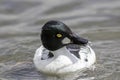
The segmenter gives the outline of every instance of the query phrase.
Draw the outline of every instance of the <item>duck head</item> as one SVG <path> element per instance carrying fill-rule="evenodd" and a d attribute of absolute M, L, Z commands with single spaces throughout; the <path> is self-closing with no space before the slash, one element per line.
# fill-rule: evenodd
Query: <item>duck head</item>
<path fill-rule="evenodd" d="M 54 51 L 63 47 L 69 44 L 72 44 L 85 45 L 88 43 L 88 40 L 80 37 L 76 35 L 76 34 L 72 32 L 68 26 L 63 23 L 59 21 L 49 21 L 42 27 L 41 36 L 41 40 L 44 47 L 49 50 Z M 64 39 L 68 39 L 69 40 L 66 44 L 66 41 L 64 44 Z"/>

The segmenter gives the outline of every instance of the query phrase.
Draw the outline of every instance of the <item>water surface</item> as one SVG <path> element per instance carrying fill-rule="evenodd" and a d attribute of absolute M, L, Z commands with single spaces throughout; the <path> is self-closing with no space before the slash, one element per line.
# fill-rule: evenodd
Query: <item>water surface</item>
<path fill-rule="evenodd" d="M 92 41 L 93 46 L 92 46 L 96 53 L 97 57 L 96 69 L 93 71 L 89 70 L 83 73 L 83 76 L 79 76 L 76 80 L 119 80 L 120 78 L 120 43 L 120 1 L 118 0 L 67 0 L 61 1 L 63 0 L 29 0 L 0 0 L 0 54 L 0 79 L 3 80 L 45 80 L 46 77 L 42 74 L 38 73 L 34 67 L 32 61 L 35 51 L 41 44 L 40 37 L 39 37 L 41 29 L 44 23 L 50 20 L 59 20 L 63 22 L 69 26 L 72 30 L 80 36 L 84 37 Z"/>

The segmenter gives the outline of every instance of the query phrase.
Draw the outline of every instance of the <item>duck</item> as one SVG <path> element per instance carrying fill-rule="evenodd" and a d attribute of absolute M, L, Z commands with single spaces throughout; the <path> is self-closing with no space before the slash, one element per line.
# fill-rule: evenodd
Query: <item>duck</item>
<path fill-rule="evenodd" d="M 36 50 L 33 60 L 33 62 L 37 70 L 42 73 L 48 75 L 67 75 L 72 73 L 76 73 L 78 71 L 83 71 L 91 67 L 96 61 L 96 56 L 94 51 L 91 47 L 89 43 L 90 41 L 87 39 L 80 37 L 75 33 L 73 33 L 69 27 L 61 21 L 52 20 L 47 22 L 46 22 L 43 26 L 41 30 L 41 36 L 40 34 L 41 40 L 42 45 Z"/>

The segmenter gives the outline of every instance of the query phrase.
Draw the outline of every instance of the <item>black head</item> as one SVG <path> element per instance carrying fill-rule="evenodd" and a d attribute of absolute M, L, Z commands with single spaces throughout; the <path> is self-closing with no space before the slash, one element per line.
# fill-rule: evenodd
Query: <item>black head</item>
<path fill-rule="evenodd" d="M 81 38 L 71 32 L 73 31 L 69 30 L 71 29 L 69 28 L 63 23 L 59 21 L 50 21 L 48 22 L 42 27 L 41 38 L 43 46 L 49 50 L 52 50 L 53 51 L 58 49 L 68 44 L 72 44 L 70 43 L 76 44 L 83 45 L 88 43 L 88 40 Z M 66 38 L 68 38 L 71 42 L 66 44 L 65 45 L 62 41 Z"/>

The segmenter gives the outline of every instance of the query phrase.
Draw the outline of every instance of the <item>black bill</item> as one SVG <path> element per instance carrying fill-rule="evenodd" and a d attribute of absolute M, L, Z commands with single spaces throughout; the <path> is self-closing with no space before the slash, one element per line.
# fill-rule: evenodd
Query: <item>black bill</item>
<path fill-rule="evenodd" d="M 88 40 L 78 36 L 77 35 L 73 33 L 70 37 L 71 41 L 75 44 L 84 45 L 88 43 Z"/>

